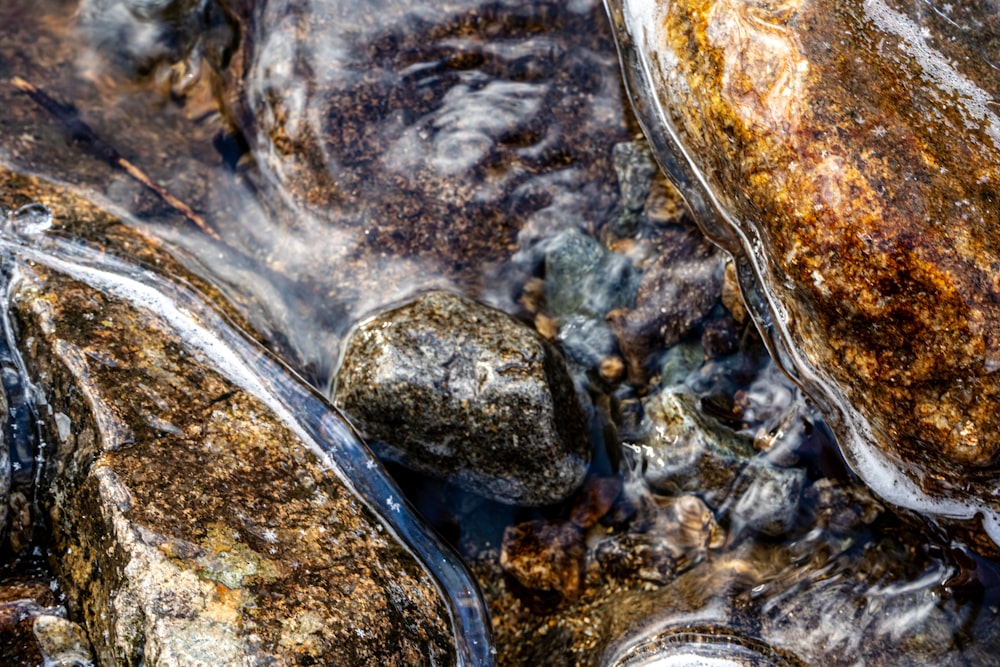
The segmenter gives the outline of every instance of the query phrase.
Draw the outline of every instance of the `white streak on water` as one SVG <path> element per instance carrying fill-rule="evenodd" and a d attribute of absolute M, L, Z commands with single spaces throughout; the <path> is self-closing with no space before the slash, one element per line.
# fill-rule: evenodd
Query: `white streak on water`
<path fill-rule="evenodd" d="M 906 46 L 905 53 L 913 57 L 926 73 L 931 85 L 943 87 L 962 99 L 964 109 L 976 119 L 966 119 L 967 129 L 977 129 L 984 123 L 984 130 L 993 141 L 996 148 L 1000 148 L 1000 120 L 988 107 L 996 102 L 992 95 L 957 71 L 940 52 L 927 44 L 925 29 L 905 15 L 890 8 L 881 0 L 864 0 L 863 5 L 866 13 L 882 31 L 893 34 L 900 38 Z"/>

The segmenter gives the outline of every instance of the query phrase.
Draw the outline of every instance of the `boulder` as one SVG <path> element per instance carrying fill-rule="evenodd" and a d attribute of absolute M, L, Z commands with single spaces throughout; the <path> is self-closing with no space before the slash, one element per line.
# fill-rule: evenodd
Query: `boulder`
<path fill-rule="evenodd" d="M 925 10 L 925 5 L 873 0 L 846 3 L 824 0 L 762 3 L 751 0 L 609 0 L 634 104 L 663 167 L 676 182 L 705 231 L 732 252 L 750 311 L 786 367 L 825 411 L 853 468 L 884 498 L 951 525 L 977 548 L 995 552 L 1000 541 L 1000 418 L 1000 298 L 1000 203 L 1000 119 L 993 105 L 1000 71 L 986 56 L 1000 48 L 993 5 L 972 3 Z"/>
<path fill-rule="evenodd" d="M 342 441 L 321 445 L 308 423 L 295 420 L 273 382 L 294 388 L 298 382 L 274 363 L 261 381 L 241 357 L 205 329 L 190 302 L 183 309 L 136 277 L 150 275 L 136 268 L 124 276 L 98 268 L 98 253 L 77 263 L 56 251 L 46 252 L 5 241 L 6 262 L 15 264 L 10 306 L 24 367 L 40 394 L 36 408 L 42 421 L 43 486 L 38 489 L 52 532 L 52 545 L 71 614 L 85 623 L 99 663 L 125 665 L 262 664 L 454 664 L 458 661 L 449 604 L 442 594 L 442 585 L 398 536 L 406 516 L 397 496 L 372 502 L 357 493 L 370 482 L 349 480 L 332 454 L 351 456 L 350 432 L 341 427 Z M 303 387 L 297 408 L 304 415 L 337 421 L 333 412 L 324 417 L 318 401 Z M 385 519 L 379 508 L 404 518 Z"/>

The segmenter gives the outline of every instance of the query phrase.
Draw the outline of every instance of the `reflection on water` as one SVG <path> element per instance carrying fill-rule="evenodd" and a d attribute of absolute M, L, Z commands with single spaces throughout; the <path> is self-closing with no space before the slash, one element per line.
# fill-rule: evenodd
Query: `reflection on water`
<path fill-rule="evenodd" d="M 752 331 L 719 304 L 666 355 L 653 345 L 635 354 L 652 363 L 625 383 L 605 316 L 623 303 L 608 280 L 587 282 L 586 308 L 554 314 L 556 253 L 572 228 L 602 242 L 593 264 L 651 275 L 670 231 L 686 225 L 662 184 L 630 183 L 613 152 L 635 135 L 620 89 L 617 59 L 599 2 L 415 2 L 387 0 L 360 8 L 353 2 L 169 2 L 8 0 L 0 9 L 0 167 L 65 185 L 164 244 L 178 260 L 211 284 L 260 339 L 323 392 L 330 388 L 341 339 L 360 318 L 428 287 L 449 287 L 516 314 L 574 350 L 576 380 L 592 401 L 591 432 L 607 451 L 596 457 L 594 476 L 623 476 L 625 491 L 585 521 L 578 519 L 582 500 L 538 511 L 502 507 L 410 477 L 402 483 L 473 562 L 491 605 L 501 664 L 989 664 L 997 609 L 997 568 L 917 530 L 885 509 L 850 478 L 822 423 L 767 358 Z M 580 590 L 554 606 L 513 583 L 496 563 L 504 527 L 533 521 L 555 523 L 580 550 Z M 678 423 L 703 439 L 702 461 L 682 489 L 656 485 L 651 455 Z M 673 494 L 706 500 L 724 540 L 706 536 L 693 550 Z M 18 76 L 68 107 L 62 121 L 10 82 Z M 127 170 L 101 146 L 106 144 L 203 221 L 204 225 Z M 39 208 L 11 212 L 27 227 L 45 225 Z M 651 204 L 642 216 L 618 194 L 635 191 Z M 106 232 L 81 226 L 67 231 L 98 245 Z M 6 356 L 0 352 L 8 398 L 17 394 Z M 14 438 L 14 457 L 25 466 L 32 457 Z M 579 318 L 557 333 L 556 315 Z M 91 138 L 72 126 L 67 117 L 86 124 Z M 780 517 L 755 511 L 783 506 Z M 650 423 L 654 411 L 675 421 Z M 305 411 L 318 429 L 316 406 Z"/>

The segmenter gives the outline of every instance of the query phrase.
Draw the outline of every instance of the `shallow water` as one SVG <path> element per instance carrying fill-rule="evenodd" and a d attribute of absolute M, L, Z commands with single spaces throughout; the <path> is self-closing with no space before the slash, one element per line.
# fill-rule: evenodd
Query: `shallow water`
<path fill-rule="evenodd" d="M 359 13 L 351 2 L 233 4 L 230 18 L 218 9 L 162 38 L 155 49 L 139 38 L 143 26 L 112 0 L 88 2 L 82 15 L 73 2 L 9 0 L 0 9 L 0 163 L 8 170 L 65 185 L 163 243 L 178 260 L 209 283 L 254 336 L 322 393 L 330 389 L 341 340 L 359 319 L 428 287 L 445 286 L 544 326 L 524 297 L 531 279 L 543 276 L 547 242 L 570 227 L 605 242 L 644 270 L 650 265 L 663 229 L 681 218 L 624 223 L 612 147 L 637 136 L 620 84 L 617 57 L 599 2 L 386 2 Z M 698 659 L 729 665 L 726 644 L 750 651 L 759 641 L 810 664 L 990 664 L 999 592 L 996 566 L 885 511 L 875 523 L 837 523 L 839 513 L 862 503 L 801 500 L 783 530 L 771 535 L 740 529 L 739 499 L 758 477 L 749 467 L 722 486 L 693 492 L 721 497 L 716 509 L 729 537 L 660 581 L 618 573 L 624 566 L 590 554 L 580 597 L 552 607 L 508 588 L 494 558 L 505 525 L 541 517 L 568 526 L 569 507 L 527 510 L 498 506 L 397 470 L 402 485 L 472 563 L 491 604 L 500 664 L 613 664 L 639 643 L 653 642 L 644 659 L 683 665 L 672 631 L 689 626 L 725 640 Z M 737 351 L 708 361 L 692 335 L 679 345 L 670 378 L 639 386 L 601 377 L 597 368 L 576 362 L 577 381 L 593 402 L 591 431 L 599 451 L 594 474 L 625 477 L 626 493 L 588 534 L 589 549 L 635 538 L 634 507 L 663 500 L 642 478 L 642 395 L 680 386 L 713 432 L 767 450 L 754 460 L 803 471 L 806 486 L 819 494 L 824 480 L 855 488 L 824 425 L 746 331 Z M 131 260 L 93 259 L 71 237 L 101 244 L 101 231 L 76 227 L 48 248 L 10 249 L 39 262 L 98 263 L 113 275 L 135 273 Z M 289 399 L 305 428 L 326 429 L 322 399 L 300 389 Z M 194 212 L 188 215 L 108 159 L 107 144 Z M 341 462 L 345 472 L 384 506 L 386 493 L 355 454 Z M 16 75 L 73 110 L 55 115 L 11 82 Z M 233 48 L 245 48 L 216 79 L 223 87 L 221 106 L 210 88 L 212 68 Z M 257 358 L 252 382 L 279 382 L 267 356 Z M 91 134 L 67 126 L 66 118 L 84 120 Z M 462 574 L 453 574 L 449 590 L 462 593 Z M 188 50 L 196 56 L 171 69 L 172 61 Z M 218 336 L 228 325 L 201 322 Z M 644 526 L 652 542 L 670 542 Z M 136 67 L 138 52 L 153 58 Z M 695 349 L 685 362 L 681 346 Z"/>

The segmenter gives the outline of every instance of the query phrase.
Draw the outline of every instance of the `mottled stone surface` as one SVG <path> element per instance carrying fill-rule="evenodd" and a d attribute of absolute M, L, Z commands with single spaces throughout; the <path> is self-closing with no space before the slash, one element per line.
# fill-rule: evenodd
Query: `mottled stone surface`
<path fill-rule="evenodd" d="M 794 666 L 814 665 L 895 667 L 992 665 L 997 644 L 995 609 L 981 613 L 937 583 L 950 569 L 912 546 L 913 534 L 870 498 L 864 487 L 823 478 L 814 484 L 820 498 L 807 514 L 807 524 L 778 539 L 740 539 L 699 499 L 691 495 L 672 498 L 645 495 L 626 474 L 626 491 L 600 524 L 584 535 L 583 576 L 572 597 L 553 604 L 548 588 L 572 567 L 548 552 L 566 539 L 556 523 L 519 524 L 509 532 L 522 538 L 526 552 L 517 564 L 529 570 L 504 578 L 504 559 L 484 557 L 475 564 L 493 613 L 500 665 L 544 664 L 564 666 L 657 664 L 654 659 L 678 661 L 664 664 L 715 664 L 710 658 L 732 664 Z M 834 533 L 826 529 L 831 515 L 843 522 Z M 637 506 L 623 523 L 616 517 L 630 505 Z M 870 530 L 863 544 L 850 536 Z M 648 662 L 617 662 L 642 655 Z M 955 624 L 960 618 L 968 619 L 966 630 Z"/>
<path fill-rule="evenodd" d="M 508 503 L 539 505 L 562 501 L 582 483 L 590 456 L 585 420 L 573 383 L 559 352 L 536 333 L 505 314 L 447 292 L 430 292 L 403 306 L 366 321 L 354 332 L 346 347 L 335 391 L 335 402 L 351 417 L 379 454 L 413 468 L 445 478 L 472 491 Z"/>
<path fill-rule="evenodd" d="M 275 414 L 271 403 L 234 382 L 196 350 L 191 350 L 165 317 L 38 264 L 23 263 L 12 302 L 28 372 L 44 393 L 45 485 L 42 491 L 71 611 L 85 620 L 100 664 L 341 664 L 441 664 L 455 661 L 448 613 L 431 577 L 374 514 L 308 447 L 296 428 Z"/>
<path fill-rule="evenodd" d="M 744 435 L 734 433 L 700 414 L 697 409 L 697 398 L 687 391 L 665 390 L 644 401 L 645 414 L 644 427 L 646 437 L 635 446 L 642 461 L 643 479 L 654 489 L 668 494 L 687 493 L 699 493 L 715 506 L 731 491 L 742 469 L 754 455 L 751 440 Z"/>
<path fill-rule="evenodd" d="M 997 233 L 1000 149 L 1000 125 L 991 94 L 1000 88 L 1000 70 L 993 64 L 1000 44 L 995 7 L 990 3 L 961 2 L 938 6 L 889 0 L 758 2 L 738 0 L 630 0 L 610 2 L 627 59 L 626 71 L 641 115 L 665 167 L 679 184 L 707 231 L 734 252 L 753 312 L 801 383 L 824 405 L 856 470 L 888 500 L 935 515 L 969 519 L 967 539 L 991 547 L 973 515 L 982 514 L 986 533 L 1000 543 L 997 495 L 1000 413 L 994 409 L 1000 385 L 1000 237 Z"/>

